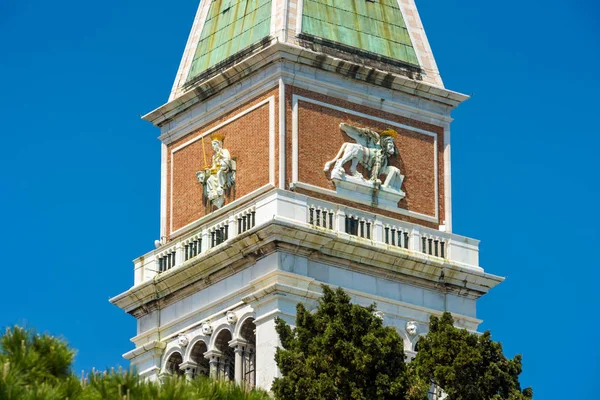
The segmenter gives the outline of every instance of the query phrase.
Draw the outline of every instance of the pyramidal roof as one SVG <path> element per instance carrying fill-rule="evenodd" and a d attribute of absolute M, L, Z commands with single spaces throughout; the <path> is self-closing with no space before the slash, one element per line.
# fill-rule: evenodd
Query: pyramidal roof
<path fill-rule="evenodd" d="M 356 1 L 348 0 L 304 0 L 303 4 L 302 27 L 302 34 L 352 47 L 412 65 L 419 66 L 419 64 L 412 42 L 397 0 Z"/>
<path fill-rule="evenodd" d="M 344 55 L 352 55 L 352 59 L 376 60 L 379 64 L 399 65 L 420 72 L 424 82 L 439 87 L 444 87 L 415 5 L 414 0 L 201 0 L 174 85 L 170 101 L 185 92 L 193 83 L 213 75 L 223 69 L 235 64 L 235 61 L 251 55 L 275 40 L 294 46 L 317 45 L 319 49 L 328 48 L 336 50 L 336 56 L 344 59 Z"/>

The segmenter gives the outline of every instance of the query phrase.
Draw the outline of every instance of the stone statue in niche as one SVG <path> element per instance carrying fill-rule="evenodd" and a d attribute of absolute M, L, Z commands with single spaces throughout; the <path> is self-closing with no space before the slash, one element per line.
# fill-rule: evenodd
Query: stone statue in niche
<path fill-rule="evenodd" d="M 396 207 L 398 203 L 405 195 L 401 188 L 404 178 L 399 169 L 389 164 L 389 159 L 398 153 L 395 143 L 397 132 L 389 128 L 379 134 L 373 130 L 351 126 L 345 123 L 340 123 L 340 129 L 357 142 L 355 143 L 347 142 L 343 144 L 335 158 L 325 164 L 324 169 L 325 173 L 331 170 L 330 178 L 335 184 L 337 192 L 346 195 L 354 196 L 358 195 L 369 196 L 374 206 L 379 204 Z M 359 163 L 370 175 L 365 178 L 357 168 Z M 345 172 L 344 165 L 350 162 L 350 175 Z M 385 179 L 382 183 L 380 177 L 385 174 Z"/>
<path fill-rule="evenodd" d="M 216 133 L 210 136 L 213 151 L 212 162 L 209 167 L 204 150 L 204 142 L 202 138 L 205 166 L 203 170 L 196 173 L 196 177 L 204 189 L 204 199 L 206 207 L 211 204 L 220 209 L 224 204 L 226 195 L 229 189 L 235 185 L 236 177 L 236 162 L 232 159 L 228 150 L 223 147 L 224 135 Z"/>

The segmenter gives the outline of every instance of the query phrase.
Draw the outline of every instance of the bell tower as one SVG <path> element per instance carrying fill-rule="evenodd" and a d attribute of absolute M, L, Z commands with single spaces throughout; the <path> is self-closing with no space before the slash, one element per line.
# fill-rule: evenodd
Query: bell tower
<path fill-rule="evenodd" d="M 202 374 L 269 389 L 278 372 L 274 359 L 278 338 L 274 328 L 277 316 L 293 324 L 297 302 L 313 305 L 320 295 L 320 284 L 343 287 L 357 304 L 377 303 L 379 315 L 403 336 L 406 355 L 411 357 L 420 334 L 427 332 L 429 317 L 450 310 L 460 326 L 475 331 L 481 322 L 476 315 L 476 300 L 504 279 L 484 272 L 478 260 L 478 241 L 452 232 L 450 113 L 468 96 L 445 89 L 413 0 L 213 0 L 201 2 L 167 103 L 142 117 L 160 129 L 161 155 L 161 195 L 160 234 L 152 250 L 134 260 L 134 286 L 110 301 L 137 319 L 137 335 L 131 339 L 135 347 L 123 356 L 147 379 L 157 379 L 164 374 L 182 374 L 191 379 Z"/>

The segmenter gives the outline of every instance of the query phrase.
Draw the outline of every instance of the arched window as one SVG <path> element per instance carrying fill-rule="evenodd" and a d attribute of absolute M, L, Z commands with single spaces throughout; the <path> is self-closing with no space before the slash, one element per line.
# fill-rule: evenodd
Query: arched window
<path fill-rule="evenodd" d="M 253 318 L 249 318 L 244 321 L 240 331 L 240 337 L 244 340 L 245 344 L 241 346 L 242 374 L 241 380 L 251 388 L 255 387 L 256 383 L 256 339 L 254 319 Z"/>
<path fill-rule="evenodd" d="M 215 347 L 220 353 L 220 354 L 217 366 L 216 377 L 223 380 L 234 380 L 234 367 L 235 363 L 234 350 L 229 345 L 229 343 L 232 339 L 232 335 L 230 331 L 225 329 L 218 333 L 215 342 Z"/>
<path fill-rule="evenodd" d="M 201 376 L 209 376 L 209 361 L 204 356 L 207 350 L 207 345 L 202 341 L 198 341 L 193 347 L 191 351 L 190 357 L 193 362 L 197 364 L 194 373 L 194 377 Z"/>
<path fill-rule="evenodd" d="M 178 352 L 174 352 L 174 353 L 170 355 L 165 365 L 165 371 L 170 374 L 173 375 L 183 376 L 184 375 L 184 371 L 182 371 L 179 367 L 179 365 L 184 362 L 183 361 L 182 355 Z"/>

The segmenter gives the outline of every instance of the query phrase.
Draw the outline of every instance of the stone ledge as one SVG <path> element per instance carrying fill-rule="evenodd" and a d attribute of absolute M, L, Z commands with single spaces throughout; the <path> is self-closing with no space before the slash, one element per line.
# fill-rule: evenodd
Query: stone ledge
<path fill-rule="evenodd" d="M 478 298 L 505 279 L 486 273 L 479 267 L 465 266 L 455 262 L 349 235 L 344 233 L 314 228 L 310 225 L 280 217 L 276 217 L 234 238 L 224 247 L 218 246 L 205 253 L 128 290 L 109 301 L 131 314 L 143 314 L 162 307 L 236 273 L 268 255 L 278 251 L 305 257 L 367 274 L 405 282 L 427 288 L 433 288 L 465 297 Z"/>
<path fill-rule="evenodd" d="M 282 43 L 272 39 L 271 44 L 215 75 L 198 82 L 187 91 L 169 102 L 141 117 L 157 126 L 161 126 L 169 121 L 193 105 L 203 101 L 248 76 L 278 61 L 286 61 L 308 65 L 315 68 L 336 73 L 350 78 L 424 98 L 434 102 L 441 103 L 450 108 L 454 108 L 470 97 L 462 94 L 403 76 L 320 53 L 289 43 Z"/>

